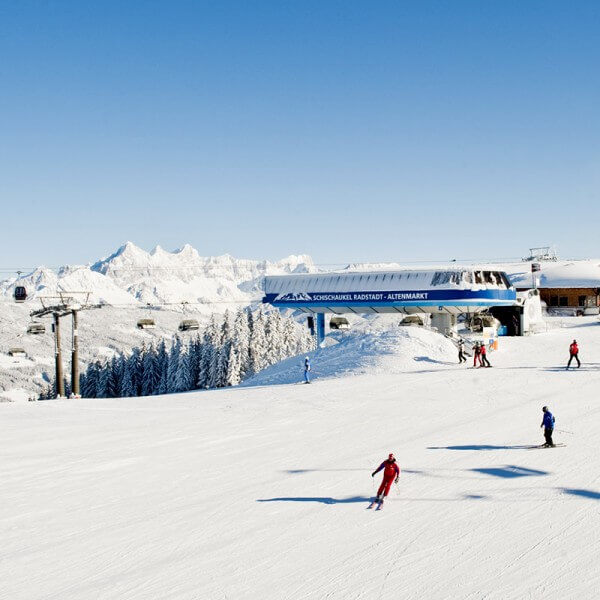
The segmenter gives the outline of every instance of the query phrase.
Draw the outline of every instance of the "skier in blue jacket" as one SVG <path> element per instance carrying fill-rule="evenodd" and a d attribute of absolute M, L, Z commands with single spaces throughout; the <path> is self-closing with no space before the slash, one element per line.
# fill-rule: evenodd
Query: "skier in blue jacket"
<path fill-rule="evenodd" d="M 542 407 L 543 413 L 543 420 L 540 426 L 544 428 L 544 435 L 546 442 L 543 447 L 554 447 L 555 445 L 552 439 L 552 435 L 554 427 L 555 419 L 551 412 L 549 410 L 547 406 Z"/>
<path fill-rule="evenodd" d="M 304 365 L 304 379 L 306 384 L 310 383 L 310 378 L 309 374 L 311 369 L 310 360 L 308 356 L 305 358 Z"/>

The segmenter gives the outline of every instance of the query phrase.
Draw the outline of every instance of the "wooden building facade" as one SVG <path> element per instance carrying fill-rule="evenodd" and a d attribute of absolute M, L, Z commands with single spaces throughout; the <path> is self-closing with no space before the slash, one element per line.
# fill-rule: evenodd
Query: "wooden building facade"
<path fill-rule="evenodd" d="M 540 288 L 539 289 L 541 300 L 546 303 L 547 309 L 571 309 L 576 314 L 598 314 L 600 305 L 600 288 L 576 288 L 572 287 L 566 288 Z"/>

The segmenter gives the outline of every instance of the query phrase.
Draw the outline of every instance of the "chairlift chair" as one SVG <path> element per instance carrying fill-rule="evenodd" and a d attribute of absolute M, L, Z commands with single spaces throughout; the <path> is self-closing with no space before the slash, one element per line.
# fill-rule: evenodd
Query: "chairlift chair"
<path fill-rule="evenodd" d="M 179 327 L 179 331 L 194 331 L 199 329 L 199 323 L 197 320 L 193 319 L 185 319 L 180 322 Z"/>
<path fill-rule="evenodd" d="M 37 322 L 33 322 L 28 325 L 27 329 L 27 333 L 30 334 L 34 335 L 43 334 L 45 333 L 45 325 L 41 323 Z"/>
<path fill-rule="evenodd" d="M 153 329 L 156 327 L 154 319 L 149 317 L 147 318 L 140 318 L 137 322 L 137 329 Z M 150 303 L 147 303 L 147 308 L 150 315 L 151 307 Z"/>
<path fill-rule="evenodd" d="M 12 347 L 14 348 L 9 348 L 8 353 L 9 357 L 26 357 L 26 353 L 24 349 L 19 347 Z"/>
<path fill-rule="evenodd" d="M 350 328 L 348 320 L 344 317 L 332 317 L 329 323 L 330 329 L 335 330 L 346 330 Z"/>

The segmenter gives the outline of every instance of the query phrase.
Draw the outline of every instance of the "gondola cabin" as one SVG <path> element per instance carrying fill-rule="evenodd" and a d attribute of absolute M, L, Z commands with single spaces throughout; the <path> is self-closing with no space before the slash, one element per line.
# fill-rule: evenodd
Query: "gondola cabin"
<path fill-rule="evenodd" d="M 25 287 L 23 286 L 16 286 L 14 290 L 14 298 L 15 302 L 20 303 L 22 303 L 26 301 L 27 297 L 27 292 Z"/>

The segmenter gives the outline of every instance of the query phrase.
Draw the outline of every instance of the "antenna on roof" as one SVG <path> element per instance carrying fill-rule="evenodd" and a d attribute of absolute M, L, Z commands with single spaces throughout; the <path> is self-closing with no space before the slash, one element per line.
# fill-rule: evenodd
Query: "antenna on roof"
<path fill-rule="evenodd" d="M 528 257 L 523 257 L 522 261 L 557 261 L 558 259 L 556 250 L 554 246 L 549 246 L 545 247 L 538 247 L 530 248 L 529 251 L 530 253 Z"/>

